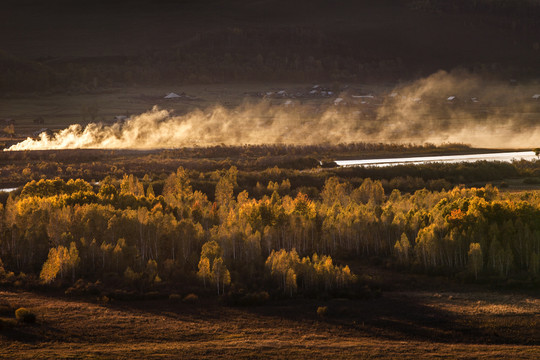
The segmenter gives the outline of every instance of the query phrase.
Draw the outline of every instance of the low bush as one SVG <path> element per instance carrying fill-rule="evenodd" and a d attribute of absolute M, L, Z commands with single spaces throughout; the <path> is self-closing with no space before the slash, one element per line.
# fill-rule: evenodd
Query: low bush
<path fill-rule="evenodd" d="M 96 301 L 99 303 L 107 304 L 110 300 L 110 298 L 108 296 L 105 295 L 97 297 Z"/>
<path fill-rule="evenodd" d="M 177 294 L 173 294 L 175 293 L 169 295 L 169 300 L 172 302 L 180 302 L 182 299 L 181 295 Z"/>
<path fill-rule="evenodd" d="M 29 310 L 25 308 L 19 308 L 15 311 L 15 315 L 16 319 L 20 322 L 29 323 L 34 323 L 36 320 L 36 315 L 32 312 Z"/>
<path fill-rule="evenodd" d="M 323 318 L 326 317 L 328 311 L 328 307 L 326 306 L 319 306 L 317 309 L 317 315 L 319 318 Z"/>
<path fill-rule="evenodd" d="M 198 300 L 198 296 L 196 294 L 190 293 L 184 297 L 183 301 L 187 303 L 196 303 Z"/>

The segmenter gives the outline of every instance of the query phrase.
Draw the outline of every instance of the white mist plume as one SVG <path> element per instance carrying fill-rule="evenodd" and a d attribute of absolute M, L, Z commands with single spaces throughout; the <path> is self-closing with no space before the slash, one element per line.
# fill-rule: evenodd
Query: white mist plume
<path fill-rule="evenodd" d="M 307 105 L 277 106 L 263 100 L 257 104 L 244 104 L 234 109 L 227 109 L 221 106 L 177 116 L 156 107 L 150 111 L 129 119 L 123 124 L 106 125 L 90 124 L 84 128 L 79 125 L 72 125 L 49 138 L 45 133 L 37 139 L 28 139 L 12 146 L 8 150 L 33 150 L 89 148 L 100 149 L 146 149 L 175 148 L 187 146 L 262 144 L 302 144 L 368 142 L 436 143 L 455 142 L 485 147 L 539 147 L 540 129 L 539 119 L 540 105 L 515 89 L 505 84 L 487 83 L 476 77 L 465 74 L 449 74 L 442 71 L 403 87 L 393 89 L 397 96 L 386 96 L 381 106 L 359 104 L 344 106 L 327 105 L 324 109 L 317 109 Z M 449 103 L 446 99 L 450 96 L 456 96 L 457 102 Z M 478 103 L 470 100 L 479 99 Z"/>
<path fill-rule="evenodd" d="M 353 122 L 338 118 L 337 113 L 326 112 L 311 121 L 305 121 L 302 113 L 309 110 L 305 108 L 299 108 L 294 111 L 273 106 L 266 102 L 262 102 L 256 105 L 245 105 L 232 110 L 219 106 L 205 112 L 198 110 L 183 116 L 171 116 L 169 112 L 155 107 L 150 111 L 130 119 L 123 124 L 116 124 L 108 126 L 93 123 L 83 128 L 79 125 L 73 125 L 49 137 L 42 133 L 38 139 L 28 139 L 12 146 L 8 150 L 77 149 L 83 148 L 106 149 L 140 149 L 173 148 L 198 145 L 200 146 L 222 144 L 228 145 L 272 143 L 309 144 L 324 142 L 348 142 L 360 140 L 354 136 Z"/>

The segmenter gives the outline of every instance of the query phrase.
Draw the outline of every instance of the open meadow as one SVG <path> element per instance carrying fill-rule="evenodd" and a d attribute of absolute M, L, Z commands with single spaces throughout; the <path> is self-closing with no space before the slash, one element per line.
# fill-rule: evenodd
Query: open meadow
<path fill-rule="evenodd" d="M 495 358 L 536 359 L 540 351 L 540 338 L 538 318 L 540 314 L 540 298 L 529 291 L 497 290 L 471 284 L 461 284 L 438 277 L 413 276 L 376 268 L 362 267 L 353 269 L 384 288 L 381 296 L 360 300 L 334 299 L 301 299 L 273 301 L 263 306 L 233 307 L 218 303 L 213 299 L 202 299 L 188 303 L 163 297 L 152 300 L 114 300 L 104 303 L 92 298 L 67 297 L 54 291 L 36 293 L 16 289 L 2 290 L 2 320 L 9 317 L 6 307 L 26 306 L 37 314 L 36 324 L 16 325 L 0 334 L 0 355 L 7 359 L 109 358 L 128 359 L 161 358 L 305 358 L 322 359 L 405 358 L 491 359 Z M 317 316 L 317 308 L 325 305 L 329 311 L 323 316 Z"/>

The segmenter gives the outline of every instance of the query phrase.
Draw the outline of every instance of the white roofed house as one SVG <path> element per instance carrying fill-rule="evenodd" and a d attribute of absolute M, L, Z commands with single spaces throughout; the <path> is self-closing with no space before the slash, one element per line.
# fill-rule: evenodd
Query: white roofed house
<path fill-rule="evenodd" d="M 294 102 L 293 101 L 289 99 L 290 100 L 286 100 L 283 104 L 283 106 L 288 107 L 292 107 L 294 106 Z"/>
<path fill-rule="evenodd" d="M 376 98 L 372 95 L 353 95 L 350 97 L 357 99 L 373 99 Z"/>
<path fill-rule="evenodd" d="M 125 122 L 129 117 L 125 115 L 116 115 L 118 116 L 114 116 L 114 122 L 121 123 Z"/>
<path fill-rule="evenodd" d="M 374 99 L 375 101 L 375 96 L 370 94 L 368 95 L 351 95 L 351 98 L 354 99 L 355 103 L 366 104 L 370 104 Z"/>
<path fill-rule="evenodd" d="M 334 103 L 335 106 L 342 106 L 347 104 L 344 100 L 343 98 L 339 97 L 335 99 L 333 103 Z"/>
<path fill-rule="evenodd" d="M 459 103 L 461 103 L 461 99 L 459 98 L 455 95 L 450 95 L 445 98 L 445 101 L 447 105 L 455 105 Z"/>
<path fill-rule="evenodd" d="M 181 96 L 175 93 L 172 92 L 168 94 L 163 98 L 166 99 L 174 99 L 181 98 Z"/>

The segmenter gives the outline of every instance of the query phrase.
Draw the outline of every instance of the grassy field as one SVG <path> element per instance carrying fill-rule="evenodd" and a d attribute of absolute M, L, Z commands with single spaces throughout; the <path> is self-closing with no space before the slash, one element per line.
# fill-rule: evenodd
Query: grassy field
<path fill-rule="evenodd" d="M 540 353 L 540 336 L 538 318 L 540 314 L 540 299 L 537 293 L 492 291 L 485 287 L 454 283 L 447 279 L 409 275 L 365 266 L 361 270 L 364 276 L 384 287 L 382 296 L 368 300 L 321 300 L 299 299 L 271 302 L 263 306 L 241 308 L 224 306 L 205 298 L 194 304 L 179 303 L 167 300 L 98 302 L 93 299 L 76 299 L 57 294 L 35 293 L 13 290 L 1 290 L 1 303 L 13 308 L 24 306 L 36 312 L 37 324 L 17 324 L 0 332 L 0 358 L 122 358 L 253 358 L 414 358 L 491 359 L 495 358 L 536 359 Z M 323 318 L 317 317 L 317 306 L 328 306 L 328 314 Z"/>

